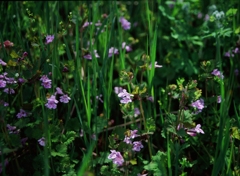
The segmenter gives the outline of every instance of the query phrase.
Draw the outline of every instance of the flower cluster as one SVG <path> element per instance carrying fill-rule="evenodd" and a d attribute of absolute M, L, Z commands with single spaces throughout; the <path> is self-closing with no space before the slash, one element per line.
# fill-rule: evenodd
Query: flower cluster
<path fill-rule="evenodd" d="M 6 72 L 0 75 L 0 88 L 4 88 L 3 92 L 4 92 L 8 94 L 14 94 L 15 92 L 13 88 L 9 87 L 6 86 L 8 85 L 10 86 L 15 84 L 18 82 L 14 79 L 16 78 L 11 78 L 7 77 L 8 72 L 7 74 Z"/>
<path fill-rule="evenodd" d="M 12 126 L 9 124 L 7 124 L 7 128 L 10 134 L 14 133 L 12 134 L 18 134 L 20 131 L 20 129 L 17 129 L 16 126 Z"/>
<path fill-rule="evenodd" d="M 222 73 L 217 69 L 214 69 L 211 74 L 216 76 L 220 78 L 221 79 L 225 78 L 224 77 Z"/>
<path fill-rule="evenodd" d="M 139 152 L 143 146 L 141 142 L 142 141 L 138 141 L 132 142 L 131 138 L 132 139 L 133 139 L 139 136 L 137 133 L 137 130 L 130 130 L 130 135 L 125 135 L 124 142 L 128 144 L 132 144 L 133 146 L 132 150 L 134 151 L 138 151 Z"/>
<path fill-rule="evenodd" d="M 111 153 L 108 157 L 108 159 L 113 160 L 113 163 L 117 165 L 117 166 L 121 166 L 124 162 L 124 158 L 122 157 L 121 153 L 116 151 L 117 150 L 111 150 L 110 149 Z"/>
<path fill-rule="evenodd" d="M 120 101 L 121 103 L 126 104 L 130 102 L 132 102 L 131 96 L 133 96 L 133 95 L 128 93 L 125 88 L 124 90 L 123 88 L 123 91 L 118 94 L 118 97 L 122 98 Z"/>
<path fill-rule="evenodd" d="M 57 107 L 57 105 L 60 100 L 61 103 L 68 103 L 71 98 L 66 94 L 64 94 L 62 90 L 60 89 L 62 88 L 57 87 L 56 90 L 55 94 L 50 96 L 51 97 L 46 100 L 48 101 L 45 105 L 47 108 L 52 109 L 56 109 Z M 59 101 L 55 98 L 57 97 L 55 96 L 60 95 L 60 97 Z"/>
<path fill-rule="evenodd" d="M 240 51 L 238 47 L 237 47 L 233 50 L 231 51 L 233 52 L 229 51 L 224 54 L 225 57 L 230 57 L 228 58 L 233 57 L 234 57 L 236 53 L 237 54 L 240 54 Z"/>

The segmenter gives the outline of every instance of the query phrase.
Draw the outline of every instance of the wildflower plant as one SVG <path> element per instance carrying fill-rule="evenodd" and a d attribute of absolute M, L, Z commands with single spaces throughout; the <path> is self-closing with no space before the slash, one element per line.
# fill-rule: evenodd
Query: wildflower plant
<path fill-rule="evenodd" d="M 239 147 L 240 134 L 239 77 L 240 30 L 239 25 L 239 2 L 234 0 L 221 4 L 219 2 L 179 1 L 154 1 L 68 2 L 4 2 L 0 4 L 1 9 L 0 22 L 0 140 L 0 175 L 112 175 L 116 176 L 205 175 L 229 175 L 238 176 L 240 172 Z"/>

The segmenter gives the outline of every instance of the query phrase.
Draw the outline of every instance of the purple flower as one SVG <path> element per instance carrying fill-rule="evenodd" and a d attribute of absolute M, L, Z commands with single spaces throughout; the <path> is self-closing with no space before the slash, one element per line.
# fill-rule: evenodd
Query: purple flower
<path fill-rule="evenodd" d="M 20 112 L 16 115 L 18 119 L 19 118 L 26 117 L 27 115 L 26 111 L 25 111 L 22 109 L 20 109 Z"/>
<path fill-rule="evenodd" d="M 123 97 L 120 101 L 122 104 L 126 104 L 132 102 L 131 98 L 129 97 Z"/>
<path fill-rule="evenodd" d="M 129 30 L 131 27 L 131 23 L 127 21 L 124 17 L 120 17 L 119 22 L 120 20 L 121 25 L 124 30 Z"/>
<path fill-rule="evenodd" d="M 140 115 L 141 114 L 139 108 L 134 108 L 134 116 L 136 117 Z"/>
<path fill-rule="evenodd" d="M 6 81 L 1 79 L 0 80 L 0 88 L 2 88 L 6 87 Z"/>
<path fill-rule="evenodd" d="M 129 96 L 134 96 L 130 94 L 125 90 L 127 89 L 123 89 L 123 91 L 118 94 L 118 97 L 122 98 L 120 101 L 121 103 L 126 104 L 130 102 L 132 102 L 131 97 Z"/>
<path fill-rule="evenodd" d="M 130 94 L 125 90 L 127 89 L 123 89 L 122 92 L 121 91 L 118 95 L 119 98 L 120 96 L 120 98 L 133 96 L 134 95 Z"/>
<path fill-rule="evenodd" d="M 7 127 L 10 134 L 12 133 L 17 134 L 21 131 L 15 127 L 17 126 L 12 126 L 9 124 L 7 124 Z"/>
<path fill-rule="evenodd" d="M 14 78 L 11 78 L 5 77 L 5 79 L 8 85 L 9 84 L 13 84 L 17 83 Z"/>
<path fill-rule="evenodd" d="M 18 83 L 22 84 L 23 83 L 26 81 L 22 78 L 19 78 L 18 81 Z"/>
<path fill-rule="evenodd" d="M 54 39 L 54 35 L 47 35 L 46 40 L 46 44 L 47 44 L 51 43 Z"/>
<path fill-rule="evenodd" d="M 140 151 L 141 149 L 142 147 L 143 149 L 143 146 L 141 142 L 139 141 L 135 141 L 134 143 L 133 141 L 133 146 L 132 150 L 135 151 Z"/>
<path fill-rule="evenodd" d="M 69 97 L 67 97 L 69 96 L 65 94 L 65 95 L 60 96 L 60 102 L 65 103 L 67 103 L 70 102 L 68 101 L 72 99 Z"/>
<path fill-rule="evenodd" d="M 44 146 L 45 146 L 45 138 L 43 137 L 38 140 L 39 145 Z"/>
<path fill-rule="evenodd" d="M 139 136 L 141 136 L 137 134 L 138 130 L 131 130 L 131 133 L 130 138 L 133 139 Z"/>
<path fill-rule="evenodd" d="M 205 100 L 202 99 L 198 100 L 192 103 L 191 106 L 198 109 L 197 113 L 201 112 L 204 107 L 204 101 Z"/>
<path fill-rule="evenodd" d="M 232 52 L 230 55 L 230 51 L 227 52 L 223 55 L 226 57 L 230 57 L 228 58 L 233 57 L 234 57 L 234 54 Z"/>
<path fill-rule="evenodd" d="M 114 92 L 117 94 L 121 93 L 123 90 L 123 88 L 121 87 L 114 87 Z"/>
<path fill-rule="evenodd" d="M 56 90 L 55 94 L 58 94 L 63 95 L 65 93 L 63 93 L 61 88 L 57 87 Z"/>
<path fill-rule="evenodd" d="M 126 42 L 123 42 L 122 45 L 122 49 L 126 49 L 127 53 L 128 52 L 132 51 L 132 48 L 130 46 L 126 46 Z"/>
<path fill-rule="evenodd" d="M 233 51 L 233 53 L 238 54 L 236 53 L 240 53 L 240 51 L 238 47 L 236 47 Z"/>
<path fill-rule="evenodd" d="M 124 160 L 120 152 L 116 152 L 115 150 L 111 150 L 110 149 L 111 153 L 108 157 L 108 159 L 114 160 L 113 161 L 113 163 L 117 165 L 117 166 L 121 166 L 123 164 Z"/>
<path fill-rule="evenodd" d="M 40 79 L 41 82 L 42 80 L 42 84 L 41 84 L 44 88 L 48 89 L 52 87 L 51 86 L 52 81 L 46 76 L 48 75 L 43 75 Z"/>
<path fill-rule="evenodd" d="M 84 28 L 92 24 L 92 22 L 90 22 L 86 21 L 83 25 L 82 28 Z"/>
<path fill-rule="evenodd" d="M 212 74 L 222 79 L 224 78 L 223 74 L 217 69 L 214 69 L 211 74 Z"/>
<path fill-rule="evenodd" d="M 152 96 L 148 96 L 147 99 L 149 101 L 154 102 L 154 100 Z"/>
<path fill-rule="evenodd" d="M 191 136 L 196 136 L 197 133 L 201 133 L 204 134 L 204 132 L 201 128 L 201 125 L 199 124 L 198 123 L 196 127 L 192 129 L 188 129 L 187 131 L 187 135 L 188 134 Z"/>
<path fill-rule="evenodd" d="M 11 88 L 5 88 L 3 91 L 8 94 L 14 94 L 16 92 Z"/>
<path fill-rule="evenodd" d="M 125 136 L 124 141 L 126 144 L 132 144 L 132 142 L 130 138 L 130 137 Z"/>
<path fill-rule="evenodd" d="M 45 105 L 47 108 L 52 109 L 56 109 L 57 108 L 57 104 L 58 102 L 53 94 L 52 96 L 51 94 L 51 97 L 47 99 L 48 101 Z"/>
<path fill-rule="evenodd" d="M 108 57 L 112 57 L 112 55 L 117 54 L 118 54 L 118 49 L 117 49 L 113 47 L 112 46 L 109 50 Z"/>
<path fill-rule="evenodd" d="M 85 59 L 92 60 L 92 56 L 89 52 L 88 54 L 83 56 Z M 100 57 L 97 52 L 97 50 L 94 50 L 94 54 L 96 58 L 100 58 Z"/>
<path fill-rule="evenodd" d="M 1 58 L 0 61 L 0 65 L 5 66 L 7 65 Z"/>
<path fill-rule="evenodd" d="M 217 96 L 217 103 L 221 103 L 221 96 Z"/>

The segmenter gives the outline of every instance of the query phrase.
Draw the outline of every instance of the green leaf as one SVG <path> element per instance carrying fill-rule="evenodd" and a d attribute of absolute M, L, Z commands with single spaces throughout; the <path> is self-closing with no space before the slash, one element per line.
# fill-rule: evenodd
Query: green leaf
<path fill-rule="evenodd" d="M 232 130 L 232 137 L 236 139 L 240 140 L 240 131 L 237 127 L 233 127 L 231 128 Z"/>
<path fill-rule="evenodd" d="M 236 15 L 238 9 L 231 8 L 226 12 L 226 16 L 232 16 Z"/>
<path fill-rule="evenodd" d="M 155 121 L 153 118 L 149 118 L 147 119 L 146 120 L 146 126 L 147 132 L 154 132 L 156 130 L 156 126 Z"/>
<path fill-rule="evenodd" d="M 10 54 L 10 56 L 14 59 L 21 57 L 13 50 L 12 50 Z"/>
<path fill-rule="evenodd" d="M 76 132 L 74 131 L 68 131 L 64 137 L 65 142 L 63 143 L 66 145 L 68 145 L 73 142 L 76 136 Z"/>

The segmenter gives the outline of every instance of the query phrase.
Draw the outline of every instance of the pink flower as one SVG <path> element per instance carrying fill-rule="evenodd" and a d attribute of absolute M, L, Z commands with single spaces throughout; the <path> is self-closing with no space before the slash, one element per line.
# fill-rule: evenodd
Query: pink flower
<path fill-rule="evenodd" d="M 14 46 L 14 44 L 8 40 L 7 40 L 3 42 L 4 46 L 4 48 L 9 48 L 13 46 Z M 0 48 L 2 48 L 2 45 L 0 41 Z"/>

